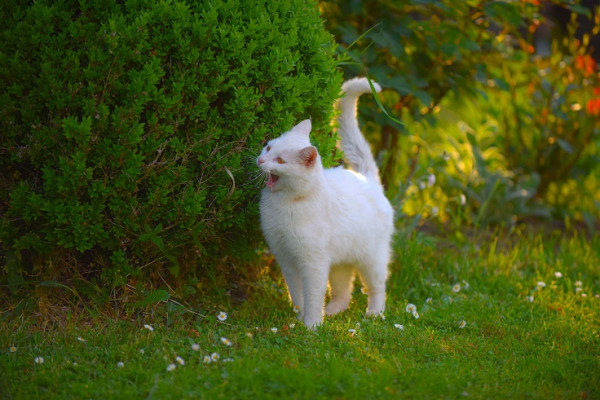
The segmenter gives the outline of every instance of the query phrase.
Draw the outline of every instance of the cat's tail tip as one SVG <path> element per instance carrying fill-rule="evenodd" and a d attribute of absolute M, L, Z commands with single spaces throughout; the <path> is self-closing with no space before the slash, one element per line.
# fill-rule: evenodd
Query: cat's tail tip
<path fill-rule="evenodd" d="M 369 84 L 369 80 L 365 77 L 358 77 L 349 80 L 343 83 L 342 87 L 342 91 L 348 95 L 359 95 L 364 93 L 368 93 L 372 91 L 371 85 Z M 371 80 L 370 82 L 377 93 L 378 93 L 382 90 L 381 86 L 377 83 Z"/>

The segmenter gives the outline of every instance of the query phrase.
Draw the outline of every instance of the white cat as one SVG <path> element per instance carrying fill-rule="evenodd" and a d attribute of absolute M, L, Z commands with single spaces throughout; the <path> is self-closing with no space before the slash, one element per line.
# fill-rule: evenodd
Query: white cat
<path fill-rule="evenodd" d="M 324 311 L 330 316 L 347 309 L 350 301 L 354 272 L 358 271 L 368 291 L 368 304 L 367 315 L 379 315 L 385 311 L 385 290 L 393 229 L 393 210 L 384 193 L 370 148 L 360 131 L 356 117 L 357 100 L 360 95 L 372 91 L 366 78 L 357 78 L 344 83 L 342 89 L 345 95 L 339 102 L 340 114 L 338 118 L 342 149 L 352 170 L 340 168 L 324 169 L 316 148 L 309 141 L 311 121 L 306 119 L 278 138 L 268 142 L 257 160 L 258 167 L 268 176 L 267 187 L 263 190 L 260 203 L 261 225 L 269 247 L 279 264 L 288 287 L 290 296 L 299 318 L 308 328 L 320 325 L 323 320 L 323 306 L 329 277 L 331 300 Z M 381 90 L 378 84 L 374 84 L 377 91 Z"/>

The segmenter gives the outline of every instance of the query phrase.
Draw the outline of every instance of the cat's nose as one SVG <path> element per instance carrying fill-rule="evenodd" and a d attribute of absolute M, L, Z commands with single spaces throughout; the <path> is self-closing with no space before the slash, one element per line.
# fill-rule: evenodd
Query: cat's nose
<path fill-rule="evenodd" d="M 257 164 L 260 165 L 264 163 L 266 161 L 261 157 L 260 156 L 257 160 Z"/>

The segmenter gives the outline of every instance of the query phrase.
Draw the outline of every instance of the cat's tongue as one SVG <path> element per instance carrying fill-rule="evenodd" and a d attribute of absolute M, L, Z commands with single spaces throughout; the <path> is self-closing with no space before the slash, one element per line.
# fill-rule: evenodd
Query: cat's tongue
<path fill-rule="evenodd" d="M 271 188 L 275 185 L 279 178 L 277 175 L 270 173 L 269 176 L 267 183 L 267 187 L 270 188 Z"/>

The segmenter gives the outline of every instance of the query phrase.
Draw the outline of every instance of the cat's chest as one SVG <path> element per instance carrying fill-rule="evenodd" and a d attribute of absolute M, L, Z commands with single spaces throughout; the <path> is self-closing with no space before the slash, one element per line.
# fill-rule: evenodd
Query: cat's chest
<path fill-rule="evenodd" d="M 309 201 L 302 199 L 297 200 L 291 199 L 282 200 L 268 194 L 261 198 L 260 210 L 261 214 L 261 223 L 264 233 L 269 237 L 273 238 L 295 236 L 307 233 L 322 232 L 327 225 L 327 205 L 317 200 Z"/>

